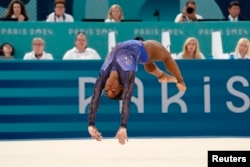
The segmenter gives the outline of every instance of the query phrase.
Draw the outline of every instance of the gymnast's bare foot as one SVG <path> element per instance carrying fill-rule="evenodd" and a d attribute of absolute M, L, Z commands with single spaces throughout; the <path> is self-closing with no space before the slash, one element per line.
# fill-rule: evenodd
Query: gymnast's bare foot
<path fill-rule="evenodd" d="M 177 81 L 177 79 L 175 77 L 168 75 L 167 74 L 163 72 L 162 74 L 158 79 L 159 82 L 161 83 L 165 82 L 169 82 L 176 83 Z"/>
<path fill-rule="evenodd" d="M 184 82 L 178 83 L 180 82 L 176 83 L 176 85 L 180 92 L 181 91 L 186 91 L 187 87 L 186 89 L 186 86 Z"/>

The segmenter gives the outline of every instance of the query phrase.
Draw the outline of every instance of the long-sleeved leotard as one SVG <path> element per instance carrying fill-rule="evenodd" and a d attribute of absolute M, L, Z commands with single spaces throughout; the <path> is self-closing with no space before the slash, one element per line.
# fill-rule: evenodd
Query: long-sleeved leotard
<path fill-rule="evenodd" d="M 134 40 L 131 40 L 117 44 L 109 54 L 101 68 L 100 72 L 94 87 L 94 93 L 91 100 L 89 111 L 88 121 L 90 126 L 95 125 L 96 113 L 98 109 L 100 101 L 100 97 L 104 88 L 107 79 L 108 79 L 109 75 L 112 70 L 116 70 L 118 73 L 121 85 L 123 86 L 122 102 L 121 125 L 122 127 L 126 127 L 128 121 L 129 113 L 129 108 L 132 95 L 134 86 L 135 74 L 137 70 L 139 64 L 144 64 L 148 62 L 148 56 L 142 42 Z"/>

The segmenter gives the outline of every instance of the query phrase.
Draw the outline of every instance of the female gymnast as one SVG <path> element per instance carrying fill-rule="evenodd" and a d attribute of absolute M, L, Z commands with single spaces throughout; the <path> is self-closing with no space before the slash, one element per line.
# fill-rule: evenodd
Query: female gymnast
<path fill-rule="evenodd" d="M 166 82 L 172 82 L 176 83 L 177 88 L 181 91 L 186 91 L 186 86 L 184 80 L 177 64 L 170 54 L 162 44 L 156 41 L 152 40 L 141 41 L 139 40 L 129 40 L 117 44 L 108 55 L 100 70 L 100 72 L 95 84 L 94 89 L 93 95 L 91 101 L 88 116 L 88 131 L 92 138 L 98 141 L 102 141 L 102 135 L 95 126 L 96 113 L 98 109 L 101 94 L 103 90 L 108 98 L 116 100 L 122 100 L 122 106 L 121 119 L 120 126 L 117 132 L 115 137 L 118 139 L 120 144 L 125 144 L 126 141 L 128 141 L 127 132 L 126 128 L 128 120 L 130 103 L 134 86 L 135 76 L 138 66 L 138 64 L 143 64 L 146 71 L 151 74 L 158 78 L 159 83 Z M 160 61 L 164 63 L 165 67 L 173 76 L 167 74 L 158 68 L 155 62 Z"/>

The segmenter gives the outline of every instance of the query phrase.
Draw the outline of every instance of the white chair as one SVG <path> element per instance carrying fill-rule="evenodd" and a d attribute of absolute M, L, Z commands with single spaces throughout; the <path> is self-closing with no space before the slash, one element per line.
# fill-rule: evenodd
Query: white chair
<path fill-rule="evenodd" d="M 169 31 L 164 31 L 163 33 L 162 31 L 161 38 L 161 42 L 162 44 L 171 54 L 172 58 L 176 59 L 177 54 L 175 53 L 171 53 L 171 46 L 170 33 Z"/>
<path fill-rule="evenodd" d="M 228 53 L 224 53 L 223 50 L 222 40 L 221 37 L 221 32 L 219 31 L 214 31 L 216 32 L 212 32 L 212 48 L 211 46 L 212 51 L 212 55 L 213 59 L 229 59 L 229 55 Z"/>
<path fill-rule="evenodd" d="M 116 44 L 116 42 L 115 31 L 112 31 L 108 33 L 108 52 L 109 52 L 113 49 Z"/>

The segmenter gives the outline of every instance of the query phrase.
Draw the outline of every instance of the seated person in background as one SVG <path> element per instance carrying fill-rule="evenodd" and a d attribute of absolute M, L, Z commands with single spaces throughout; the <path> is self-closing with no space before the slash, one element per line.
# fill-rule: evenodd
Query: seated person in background
<path fill-rule="evenodd" d="M 28 17 L 26 9 L 24 3 L 20 0 L 13 0 L 9 3 L 6 13 L 3 18 L 16 19 L 18 21 L 28 21 Z"/>
<path fill-rule="evenodd" d="M 137 36 L 133 39 L 135 40 L 142 41 L 144 41 L 144 38 L 141 36 Z"/>
<path fill-rule="evenodd" d="M 41 38 L 34 38 L 32 42 L 32 51 L 27 53 L 26 52 L 23 58 L 25 60 L 53 60 L 53 58 L 52 54 L 48 53 L 47 53 L 44 51 L 45 43 L 43 39 Z"/>
<path fill-rule="evenodd" d="M 187 38 L 183 46 L 183 51 L 177 55 L 176 59 L 205 59 L 204 55 L 200 52 L 199 44 L 198 40 L 194 37 L 191 37 Z"/>
<path fill-rule="evenodd" d="M 250 59 L 250 43 L 248 39 L 246 38 L 240 38 L 238 41 L 234 52 L 230 54 L 230 58 L 233 59 Z"/>
<path fill-rule="evenodd" d="M 0 47 L 0 59 L 14 59 L 15 49 L 12 44 L 5 42 L 7 43 L 3 43 Z"/>
<path fill-rule="evenodd" d="M 107 18 L 106 18 L 105 22 L 119 22 L 124 19 L 124 16 L 121 6 L 117 4 L 115 4 L 111 6 L 108 12 Z"/>
<path fill-rule="evenodd" d="M 74 47 L 66 52 L 63 57 L 63 60 L 100 60 L 101 58 L 97 52 L 97 51 L 87 46 L 87 40 L 86 33 L 84 32 L 79 32 L 76 34 L 75 41 L 75 47 Z"/>
<path fill-rule="evenodd" d="M 74 22 L 74 17 L 69 14 L 65 13 L 66 7 L 66 1 L 64 0 L 55 0 L 54 3 L 54 12 L 50 13 L 47 18 L 46 21 L 47 22 Z"/>
<path fill-rule="evenodd" d="M 240 15 L 241 7 L 239 2 L 235 0 L 233 1 L 231 1 L 228 7 L 228 10 L 229 14 L 227 18 L 224 19 L 230 21 L 232 22 L 235 22 L 244 20 L 246 20 L 238 15 Z"/>
<path fill-rule="evenodd" d="M 184 22 L 190 22 L 199 20 L 203 19 L 203 17 L 197 14 L 196 13 L 196 2 L 192 0 L 188 0 L 185 5 L 185 6 L 182 11 L 182 13 L 178 14 L 175 19 L 174 21 L 175 23 Z"/>

